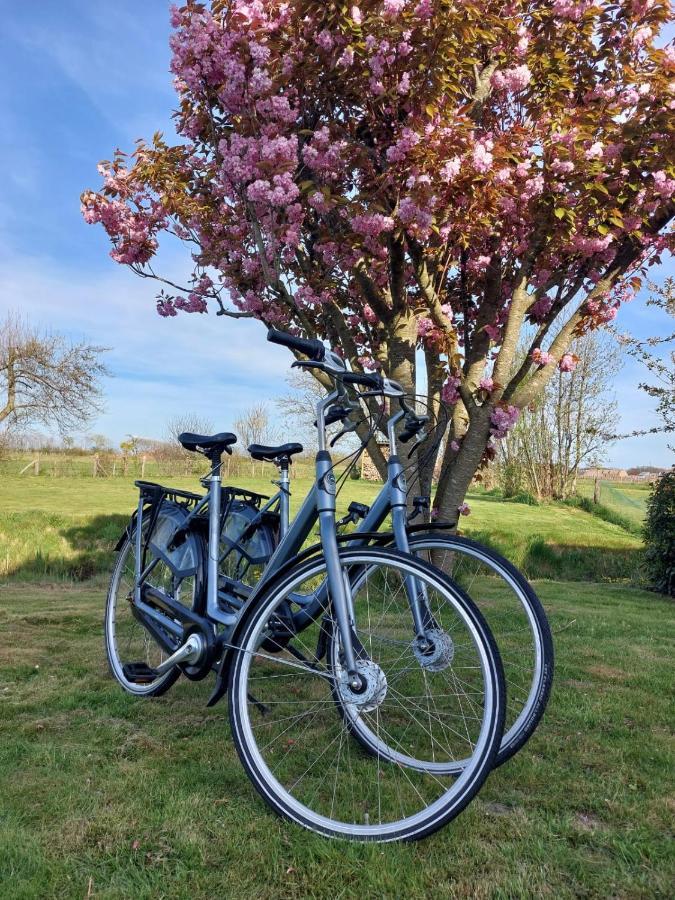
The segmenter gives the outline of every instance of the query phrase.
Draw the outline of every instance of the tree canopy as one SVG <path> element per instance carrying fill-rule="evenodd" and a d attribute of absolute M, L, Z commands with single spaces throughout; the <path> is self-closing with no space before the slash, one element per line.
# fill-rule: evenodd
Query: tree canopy
<path fill-rule="evenodd" d="M 172 69 L 179 101 L 175 122 L 181 141 L 170 146 L 160 134 L 100 166 L 104 187 L 82 194 L 84 219 L 103 224 L 113 243 L 112 258 L 161 281 L 152 265 L 162 233 L 171 232 L 190 248 L 195 268 L 189 284 L 164 283 L 156 305 L 162 316 L 213 309 L 224 317 L 247 317 L 328 340 L 341 349 L 355 369 L 381 369 L 413 390 L 424 385 L 430 404 L 449 403 L 454 411 L 436 503 L 446 513 L 457 511 L 475 469 L 556 371 L 575 367 L 569 347 L 574 337 L 609 322 L 639 288 L 643 274 L 671 245 L 675 170 L 673 129 L 675 49 L 658 47 L 658 36 L 669 15 L 669 4 L 651 0 L 486 3 L 457 0 L 367 0 L 351 3 L 219 0 L 208 7 L 194 2 L 172 10 Z M 530 341 L 525 361 L 514 373 L 513 361 L 524 332 Z"/>

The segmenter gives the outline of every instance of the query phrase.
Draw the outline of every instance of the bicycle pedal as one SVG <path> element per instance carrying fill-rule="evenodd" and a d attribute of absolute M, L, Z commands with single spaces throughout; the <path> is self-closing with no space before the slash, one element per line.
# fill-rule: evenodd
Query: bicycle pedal
<path fill-rule="evenodd" d="M 157 671 L 145 663 L 140 662 L 136 663 L 128 663 L 123 666 L 123 672 L 124 676 L 128 681 L 140 684 L 146 684 L 151 682 L 158 678 Z"/>

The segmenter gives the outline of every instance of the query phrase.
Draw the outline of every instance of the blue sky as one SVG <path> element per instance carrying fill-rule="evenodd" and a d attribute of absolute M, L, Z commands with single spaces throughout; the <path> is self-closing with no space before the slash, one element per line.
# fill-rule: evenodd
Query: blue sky
<path fill-rule="evenodd" d="M 85 225 L 79 213 L 79 192 L 99 185 L 96 162 L 109 157 L 115 147 L 130 150 L 136 137 L 150 137 L 158 128 L 171 135 L 174 98 L 169 72 L 168 3 L 161 0 L 50 0 L 21 4 L 0 0 L 3 28 L 0 37 L 0 166 L 4 176 L 0 190 L 0 317 L 9 309 L 21 310 L 33 321 L 111 348 L 106 360 L 114 376 L 105 382 L 106 409 L 87 430 L 105 434 L 117 443 L 127 434 L 163 437 L 169 417 L 191 410 L 209 418 L 218 429 L 229 429 L 242 410 L 261 400 L 269 403 L 284 391 L 290 359 L 285 350 L 266 344 L 263 327 L 256 323 L 186 315 L 164 321 L 154 311 L 154 285 L 112 262 L 103 229 Z M 620 414 L 617 430 L 628 431 L 657 424 L 652 401 L 635 387 L 644 371 L 629 360 L 615 382 Z M 670 463 L 663 436 L 625 440 L 607 449 L 606 462 L 616 465 Z M 619 329 L 644 336 L 662 332 L 669 323 L 638 299 L 620 312 Z M 177 274 L 183 269 L 182 255 L 172 250 L 164 261 Z M 653 275 L 659 280 L 675 270 L 670 262 Z"/>

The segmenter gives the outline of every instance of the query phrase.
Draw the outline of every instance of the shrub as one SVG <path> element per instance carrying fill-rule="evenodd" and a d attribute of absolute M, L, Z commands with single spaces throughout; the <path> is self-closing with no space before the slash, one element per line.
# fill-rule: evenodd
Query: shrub
<path fill-rule="evenodd" d="M 515 494 L 506 498 L 508 502 L 524 504 L 532 506 L 536 506 L 540 504 L 535 496 L 526 490 L 520 490 Z"/>
<path fill-rule="evenodd" d="M 648 502 L 644 533 L 645 545 L 644 564 L 648 580 L 654 589 L 668 596 L 675 597 L 675 470 L 671 470 L 656 481 Z"/>

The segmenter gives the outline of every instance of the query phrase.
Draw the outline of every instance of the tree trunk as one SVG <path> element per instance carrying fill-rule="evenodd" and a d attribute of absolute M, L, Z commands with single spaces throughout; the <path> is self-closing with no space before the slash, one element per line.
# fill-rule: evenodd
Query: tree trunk
<path fill-rule="evenodd" d="M 488 405 L 475 410 L 458 451 L 455 455 L 451 449 L 447 447 L 434 502 L 434 509 L 443 521 L 456 522 L 458 517 L 458 509 L 462 504 L 475 473 L 482 459 L 490 434 L 490 419 L 492 408 Z"/>

